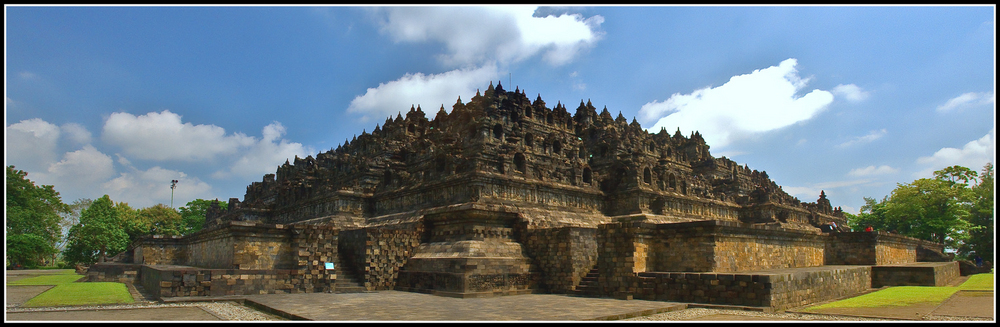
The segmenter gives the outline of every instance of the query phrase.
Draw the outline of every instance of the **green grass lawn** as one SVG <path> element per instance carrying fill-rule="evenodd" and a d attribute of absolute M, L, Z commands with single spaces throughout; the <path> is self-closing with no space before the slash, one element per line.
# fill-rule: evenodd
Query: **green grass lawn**
<path fill-rule="evenodd" d="M 134 303 L 134 301 L 125 284 L 112 282 L 86 282 L 82 283 L 68 283 L 56 286 L 49 290 L 40 294 L 24 303 L 25 307 L 69 306 L 80 305 L 119 304 Z"/>
<path fill-rule="evenodd" d="M 893 306 L 904 306 L 921 303 L 938 303 L 943 301 L 958 291 L 958 287 L 907 286 L 898 286 L 851 298 L 808 308 L 807 310 L 814 310 L 832 308 L 886 307 Z"/>
<path fill-rule="evenodd" d="M 23 305 L 27 307 L 93 305 L 134 303 L 133 299 L 125 284 L 113 282 L 75 282 L 85 277 L 75 273 L 71 268 L 65 272 L 32 277 L 10 282 L 6 285 L 17 286 L 53 285 L 54 287 L 25 302 Z"/>
<path fill-rule="evenodd" d="M 887 307 L 896 306 L 904 306 L 922 303 L 941 303 L 959 290 L 994 290 L 993 273 L 979 274 L 970 276 L 968 280 L 958 287 L 909 286 L 890 287 L 879 291 L 847 299 L 808 308 L 805 310 L 815 310 L 831 308 Z"/>
<path fill-rule="evenodd" d="M 958 287 L 963 290 L 994 290 L 994 273 L 985 273 L 983 274 L 978 274 L 970 276 L 968 280 Z"/>

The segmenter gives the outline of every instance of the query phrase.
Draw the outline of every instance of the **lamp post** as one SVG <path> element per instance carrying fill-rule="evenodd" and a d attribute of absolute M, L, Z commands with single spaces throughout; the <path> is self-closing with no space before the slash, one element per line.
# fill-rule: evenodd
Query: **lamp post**
<path fill-rule="evenodd" d="M 173 208 L 173 198 L 174 190 L 176 187 L 177 182 L 178 184 L 178 180 L 172 180 L 171 183 L 171 208 Z"/>

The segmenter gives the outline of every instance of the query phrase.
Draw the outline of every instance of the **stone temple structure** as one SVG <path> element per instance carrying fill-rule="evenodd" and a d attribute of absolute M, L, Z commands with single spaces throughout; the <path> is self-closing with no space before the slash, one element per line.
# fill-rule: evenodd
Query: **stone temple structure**
<path fill-rule="evenodd" d="M 917 261 L 941 261 L 941 245 L 883 232 L 848 232 L 835 226 L 847 226 L 843 213 L 821 193 L 815 202 L 802 202 L 786 193 L 765 173 L 712 154 L 699 132 L 686 136 L 679 131 L 648 133 L 639 124 L 583 101 L 572 111 L 560 102 L 551 107 L 538 96 L 533 101 L 521 90 L 508 91 L 494 84 L 465 103 L 459 98 L 448 113 L 442 105 L 431 119 L 418 105 L 329 151 L 287 162 L 248 187 L 242 201 L 232 197 L 226 206 L 211 208 L 203 231 L 184 237 L 151 236 L 135 243 L 113 263 L 91 267 L 91 280 L 127 279 L 159 297 L 393 289 L 460 297 L 550 293 L 784 308 L 861 293 L 874 286 L 943 284 L 958 271 L 955 263 L 921 263 Z"/>

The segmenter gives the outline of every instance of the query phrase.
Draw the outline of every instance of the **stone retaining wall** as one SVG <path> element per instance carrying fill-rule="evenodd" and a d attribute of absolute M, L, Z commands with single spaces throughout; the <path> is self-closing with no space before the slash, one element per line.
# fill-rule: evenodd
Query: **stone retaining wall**
<path fill-rule="evenodd" d="M 187 261 L 187 249 L 182 243 L 182 238 L 178 237 L 164 236 L 157 235 L 144 239 L 139 240 L 133 250 L 132 263 L 158 265 L 172 265 L 181 264 Z"/>
<path fill-rule="evenodd" d="M 525 247 L 541 275 L 541 286 L 543 290 L 555 293 L 565 293 L 573 291 L 587 273 L 595 266 L 597 258 L 597 249 L 596 228 L 562 227 L 564 228 L 541 229 L 527 230 L 525 240 Z"/>
<path fill-rule="evenodd" d="M 755 306 L 782 309 L 861 293 L 869 288 L 871 281 L 871 268 L 866 266 L 856 267 L 843 266 L 821 267 L 824 256 L 825 238 L 822 234 L 773 227 L 745 226 L 738 223 L 719 221 L 709 221 L 669 224 L 653 224 L 638 219 L 602 225 L 598 228 L 599 260 L 598 294 L 621 299 L 638 299 Z M 677 268 L 701 272 L 665 272 L 656 270 Z M 728 262 L 741 260 L 745 263 L 735 265 Z"/>
<path fill-rule="evenodd" d="M 643 235 L 651 235 L 656 225 L 639 220 L 635 221 L 622 222 L 599 225 L 597 233 L 598 255 L 597 267 L 599 275 L 598 280 L 597 293 L 604 296 L 610 296 L 620 299 L 625 299 L 637 293 L 639 285 L 637 273 L 642 272 L 645 260 L 648 256 L 647 248 Z"/>
<path fill-rule="evenodd" d="M 181 265 L 220 269 L 294 269 L 296 264 L 291 245 L 291 226 L 241 222 L 231 222 L 218 229 L 206 230 L 183 237 L 157 236 L 148 237 L 138 241 L 133 253 L 134 263 L 157 265 Z"/>
<path fill-rule="evenodd" d="M 715 220 L 657 225 L 655 232 L 647 237 L 646 246 L 650 252 L 644 269 L 638 268 L 642 271 L 657 271 L 726 272 L 749 271 L 784 268 L 823 266 L 824 254 L 824 238 L 817 232 L 786 229 L 778 227 L 753 225 L 735 222 Z"/>
<path fill-rule="evenodd" d="M 639 273 L 636 282 L 637 286 L 634 293 L 628 296 L 636 299 L 698 303 L 766 307 L 776 310 L 781 310 L 817 302 L 845 297 L 858 294 L 868 290 L 871 273 L 870 266 L 838 266 L 836 267 L 798 268 L 782 271 L 752 273 L 683 273 L 651 272 Z"/>
<path fill-rule="evenodd" d="M 303 274 L 298 270 L 283 269 L 279 270 L 206 269 L 191 267 L 160 267 L 147 265 L 142 267 L 141 271 L 143 288 L 155 298 L 198 296 L 212 296 L 325 292 L 330 291 L 337 275 L 329 274 L 319 276 Z"/>
<path fill-rule="evenodd" d="M 342 238 L 340 242 L 345 258 L 345 268 L 354 270 L 356 275 L 363 279 L 361 283 L 369 290 L 388 290 L 395 289 L 400 269 L 404 266 L 413 255 L 416 247 L 420 245 L 421 234 L 423 230 L 422 225 L 409 229 L 366 228 L 341 232 Z"/>
<path fill-rule="evenodd" d="M 856 232 L 828 233 L 825 255 L 825 264 L 830 265 L 887 265 L 917 262 L 917 248 L 919 244 L 928 243 L 914 238 L 878 231 L 880 232 Z"/>
<path fill-rule="evenodd" d="M 131 281 L 141 284 L 156 297 L 260 294 L 332 291 L 336 276 L 333 272 L 326 269 L 326 263 L 340 264 L 338 252 L 338 230 L 330 226 L 307 225 L 288 226 L 284 225 L 234 223 L 219 230 L 211 230 L 191 238 L 151 238 L 143 240 L 135 249 L 135 258 L 145 261 L 133 265 L 142 267 Z M 129 273 L 109 264 L 98 264 L 91 267 L 96 279 L 113 279 L 130 278 Z M 231 267 L 225 268 L 191 266 L 198 263 Z M 218 244 L 233 245 L 222 249 L 205 249 Z M 232 253 L 230 265 L 225 263 L 226 256 L 218 253 Z M 198 251 L 214 251 L 214 254 L 196 254 Z"/>
<path fill-rule="evenodd" d="M 138 264 L 112 263 L 103 263 L 90 266 L 86 274 L 88 282 L 116 282 L 130 284 L 138 280 L 140 270 L 142 265 Z"/>
<path fill-rule="evenodd" d="M 872 287 L 877 288 L 888 286 L 946 286 L 960 276 L 960 271 L 959 262 L 951 262 L 917 263 L 902 265 L 872 266 Z"/>

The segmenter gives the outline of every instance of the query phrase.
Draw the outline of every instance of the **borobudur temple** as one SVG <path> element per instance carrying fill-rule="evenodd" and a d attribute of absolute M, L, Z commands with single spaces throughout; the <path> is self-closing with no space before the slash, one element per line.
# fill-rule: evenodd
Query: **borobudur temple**
<path fill-rule="evenodd" d="M 815 202 L 803 202 L 785 192 L 765 173 L 712 154 L 698 131 L 686 136 L 677 131 L 646 132 L 639 123 L 582 101 L 572 114 L 561 102 L 550 108 L 538 95 L 532 102 L 522 90 L 507 91 L 492 83 L 465 103 L 459 98 L 448 113 L 442 105 L 430 120 L 418 105 L 329 151 L 287 162 L 248 187 L 242 201 L 235 197 L 209 210 L 204 230 L 182 237 L 149 236 L 135 242 L 112 262 L 92 265 L 89 280 L 119 280 L 137 284 L 157 298 L 251 294 L 399 290 L 458 297 L 473 297 L 542 293 L 766 307 L 780 309 L 862 293 L 876 285 L 932 285 L 945 283 L 958 274 L 957 264 L 942 255 L 942 245 L 884 232 L 853 232 L 842 229 L 846 217 L 821 193 Z"/>

